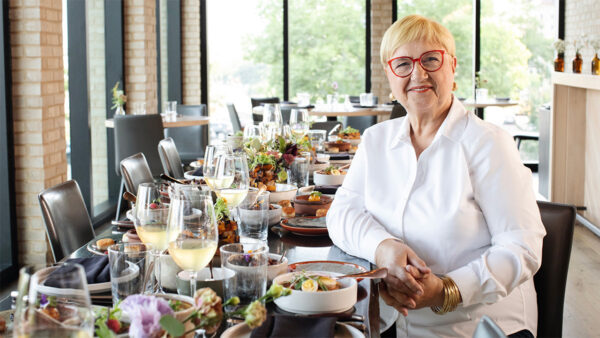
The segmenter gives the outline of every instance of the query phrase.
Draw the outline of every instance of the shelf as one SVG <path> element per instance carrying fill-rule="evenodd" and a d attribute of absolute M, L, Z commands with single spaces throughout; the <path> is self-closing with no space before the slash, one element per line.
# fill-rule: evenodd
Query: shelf
<path fill-rule="evenodd" d="M 600 75 L 596 75 L 580 74 L 557 72 L 552 72 L 552 83 L 556 85 L 561 85 L 582 88 L 596 90 L 600 90 Z"/>

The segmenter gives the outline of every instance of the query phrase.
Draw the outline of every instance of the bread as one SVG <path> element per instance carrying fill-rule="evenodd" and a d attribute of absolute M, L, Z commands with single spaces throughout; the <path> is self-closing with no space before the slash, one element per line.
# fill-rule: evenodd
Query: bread
<path fill-rule="evenodd" d="M 288 206 L 282 208 L 282 216 L 285 217 L 295 217 L 295 211 L 294 207 Z"/>
<path fill-rule="evenodd" d="M 105 239 L 101 239 L 96 242 L 96 245 L 99 250 L 107 250 L 109 246 L 115 244 L 115 242 L 113 239 L 109 238 L 103 238 Z"/>
<path fill-rule="evenodd" d="M 282 200 L 277 203 L 283 208 L 292 206 L 291 205 L 291 201 L 289 200 Z"/>
<path fill-rule="evenodd" d="M 328 209 L 317 209 L 316 212 L 316 217 L 323 217 L 327 215 Z"/>

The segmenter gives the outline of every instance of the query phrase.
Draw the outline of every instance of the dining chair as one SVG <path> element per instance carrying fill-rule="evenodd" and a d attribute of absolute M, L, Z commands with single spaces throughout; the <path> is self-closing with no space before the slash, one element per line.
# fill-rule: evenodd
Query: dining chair
<path fill-rule="evenodd" d="M 268 97 L 266 98 L 251 98 L 251 102 L 252 108 L 259 106 L 266 103 L 277 104 L 281 103 L 279 97 Z"/>
<path fill-rule="evenodd" d="M 70 180 L 44 190 L 38 195 L 38 199 L 41 209 L 53 257 L 55 262 L 59 261 L 87 243 L 95 237 L 95 233 L 79 187 L 76 181 Z"/>
<path fill-rule="evenodd" d="M 183 165 L 181 161 L 180 156 L 178 152 L 175 144 L 172 138 L 168 137 L 160 141 L 158 145 L 158 150 L 159 154 L 162 164 L 164 173 L 172 177 L 177 178 L 183 178 L 184 174 Z"/>
<path fill-rule="evenodd" d="M 208 125 L 204 125 L 200 126 L 193 126 L 173 128 L 166 128 L 164 137 L 171 137 L 177 146 L 182 162 L 187 163 L 194 161 L 204 156 L 204 151 L 209 141 L 209 134 Z M 208 116 L 207 109 L 205 104 L 199 105 L 178 105 L 177 108 L 178 114 L 185 116 L 192 116 L 196 117 L 201 116 Z"/>
<path fill-rule="evenodd" d="M 242 127 L 240 122 L 239 115 L 233 103 L 227 103 L 227 106 L 231 123 L 232 124 L 233 132 L 235 133 L 242 130 Z"/>
<path fill-rule="evenodd" d="M 342 122 L 338 121 L 324 121 L 320 122 L 313 122 L 310 128 L 312 130 L 325 130 L 327 135 L 328 135 L 330 131 L 338 125 L 340 126 L 339 129 L 341 131 L 343 127 L 343 126 Z"/>
<path fill-rule="evenodd" d="M 506 334 L 502 330 L 492 319 L 485 315 L 483 315 L 477 326 L 472 338 L 505 338 Z"/>
<path fill-rule="evenodd" d="M 538 321 L 537 336 L 542 337 L 562 337 L 562 331 L 564 300 L 569 262 L 572 245 L 576 211 L 575 206 L 556 203 L 537 201 L 542 220 L 547 233 L 543 240 L 542 263 L 540 268 L 534 276 L 534 282 L 537 294 Z"/>
<path fill-rule="evenodd" d="M 344 118 L 344 125 L 349 126 L 358 130 L 362 135 L 366 129 L 377 123 L 377 116 L 348 116 Z M 359 96 L 350 96 L 349 98 L 351 103 L 355 104 L 359 104 L 360 100 Z M 374 96 L 373 99 L 373 103 L 376 105 L 378 102 L 378 97 Z"/>
<path fill-rule="evenodd" d="M 407 115 L 407 111 L 406 110 L 401 104 L 397 103 L 395 103 L 392 108 L 392 110 L 389 119 L 393 119 L 405 116 Z"/>
<path fill-rule="evenodd" d="M 520 132 L 512 135 L 517 145 L 517 149 L 520 150 L 523 143 L 523 141 L 532 142 L 539 142 L 539 133 L 535 132 L 528 133 L 526 132 Z M 523 160 L 523 164 L 527 167 L 533 172 L 538 172 L 539 164 L 539 160 Z"/>
<path fill-rule="evenodd" d="M 137 195 L 137 190 L 140 183 L 152 183 L 154 180 L 147 161 L 143 153 L 138 153 L 122 160 L 120 164 L 121 168 L 121 173 L 125 183 L 126 190 L 134 195 Z"/>

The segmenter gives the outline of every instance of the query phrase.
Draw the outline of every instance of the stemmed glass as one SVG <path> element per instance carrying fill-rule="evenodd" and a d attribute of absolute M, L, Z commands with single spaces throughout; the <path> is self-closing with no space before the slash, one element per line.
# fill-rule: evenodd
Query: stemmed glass
<path fill-rule="evenodd" d="M 188 189 L 184 191 L 176 191 L 172 196 L 168 221 L 169 251 L 176 264 L 181 268 L 190 272 L 190 288 L 192 297 L 196 291 L 196 274 L 209 263 L 216 252 L 218 241 L 218 229 L 212 199 L 210 195 L 197 189 Z"/>
<path fill-rule="evenodd" d="M 237 207 L 246 197 L 250 184 L 247 159 L 245 154 L 237 154 L 233 155 L 224 155 L 219 158 L 216 170 L 216 181 L 220 183 L 215 189 L 215 193 L 226 201 L 227 207 L 231 210 Z"/>
<path fill-rule="evenodd" d="M 156 265 L 157 293 L 164 293 L 161 281 L 161 255 L 167 249 L 169 241 L 167 235 L 167 221 L 169 208 L 166 204 L 161 202 L 160 187 L 154 183 L 143 183 L 138 186 L 138 192 L 136 200 L 134 224 L 138 235 L 143 243 L 151 246 L 153 254 L 156 258 Z"/>
<path fill-rule="evenodd" d="M 228 154 L 232 154 L 232 150 L 230 146 L 225 144 L 221 144 L 219 145 L 209 145 L 206 147 L 203 166 L 203 176 L 209 187 L 213 190 L 215 190 L 219 184 L 215 180 L 217 162 L 220 156 Z"/>
<path fill-rule="evenodd" d="M 245 141 L 249 139 L 259 139 L 260 137 L 260 127 L 255 125 L 249 125 L 244 128 L 243 138 Z"/>
<path fill-rule="evenodd" d="M 263 140 L 269 140 L 273 139 L 276 135 L 281 134 L 282 122 L 282 116 L 280 108 L 278 104 L 264 104 L 263 109 L 263 121 L 261 124 Z"/>
<path fill-rule="evenodd" d="M 21 271 L 19 286 L 20 293 L 15 314 L 15 320 L 14 337 L 92 337 L 94 330 L 94 320 L 85 272 L 80 264 L 64 263 L 59 267 L 61 273 L 49 274 L 49 269 L 43 269 L 31 275 L 28 283 L 28 272 Z M 28 299 L 26 303 L 20 292 L 25 292 L 28 288 Z"/>
<path fill-rule="evenodd" d="M 292 109 L 291 111 L 289 124 L 290 126 L 292 135 L 297 139 L 301 139 L 303 137 L 308 133 L 309 129 L 309 117 L 307 109 Z"/>

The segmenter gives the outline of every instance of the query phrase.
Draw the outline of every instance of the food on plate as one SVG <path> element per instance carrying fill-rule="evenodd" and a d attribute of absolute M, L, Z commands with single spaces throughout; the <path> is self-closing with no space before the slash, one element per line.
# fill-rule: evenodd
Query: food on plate
<path fill-rule="evenodd" d="M 105 238 L 96 241 L 96 245 L 99 251 L 100 250 L 107 250 L 109 246 L 115 244 L 115 242 L 113 239 L 109 238 Z"/>
<path fill-rule="evenodd" d="M 349 126 L 348 126 L 338 134 L 338 138 L 339 137 L 343 139 L 360 139 L 360 134 L 359 130 L 356 129 Z"/>
<path fill-rule="evenodd" d="M 136 243 L 141 242 L 141 240 L 137 234 L 136 229 L 131 229 L 124 233 L 122 238 L 122 242 L 129 243 Z"/>
<path fill-rule="evenodd" d="M 316 217 L 323 217 L 327 215 L 328 209 L 318 209 L 316 212 Z"/>
<path fill-rule="evenodd" d="M 276 172 L 276 160 L 275 155 L 267 154 L 257 154 L 255 157 L 251 165 L 251 169 L 249 173 L 251 186 L 259 189 L 263 186 L 266 186 L 266 191 L 276 191 L 276 181 L 283 181 L 282 172 Z M 285 178 L 287 180 L 287 172 Z"/>
<path fill-rule="evenodd" d="M 282 213 L 283 217 L 295 217 L 295 211 L 294 207 L 290 206 L 286 207 L 283 207 L 282 209 Z"/>
<path fill-rule="evenodd" d="M 324 144 L 326 145 L 328 152 L 336 153 L 339 152 L 346 152 L 350 150 L 352 146 L 351 144 L 341 139 L 339 139 L 333 142 L 328 142 Z"/>
<path fill-rule="evenodd" d="M 282 286 L 295 290 L 309 292 L 318 292 L 331 291 L 336 290 L 341 288 L 340 283 L 336 280 L 328 276 L 320 275 L 313 273 L 302 272 L 294 274 L 291 280 L 281 283 Z"/>
<path fill-rule="evenodd" d="M 277 203 L 283 208 L 292 206 L 291 205 L 291 201 L 289 200 L 282 200 Z"/>
<path fill-rule="evenodd" d="M 0 317 L 0 333 L 4 333 L 6 330 L 6 322 L 4 318 Z"/>
<path fill-rule="evenodd" d="M 317 172 L 320 174 L 327 175 L 345 175 L 346 173 L 346 171 L 338 169 L 337 168 L 333 166 L 330 166 L 325 169 Z"/>
<path fill-rule="evenodd" d="M 237 223 L 233 220 L 230 216 L 229 210 L 226 203 L 223 198 L 218 198 L 216 202 L 214 207 L 217 220 L 218 229 L 219 235 L 218 247 L 226 244 L 237 243 L 239 242 L 238 227 Z"/>
<path fill-rule="evenodd" d="M 310 202 L 316 202 L 321 201 L 321 197 L 322 193 L 318 191 L 312 191 L 308 198 L 309 203 Z"/>

